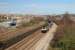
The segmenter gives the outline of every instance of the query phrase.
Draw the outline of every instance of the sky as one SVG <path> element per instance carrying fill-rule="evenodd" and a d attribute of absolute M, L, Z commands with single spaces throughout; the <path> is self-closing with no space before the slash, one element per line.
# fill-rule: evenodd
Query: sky
<path fill-rule="evenodd" d="M 28 14 L 61 14 L 66 12 L 66 11 L 71 13 L 75 13 L 75 0 L 0 0 L 0 13 L 15 13 Z"/>

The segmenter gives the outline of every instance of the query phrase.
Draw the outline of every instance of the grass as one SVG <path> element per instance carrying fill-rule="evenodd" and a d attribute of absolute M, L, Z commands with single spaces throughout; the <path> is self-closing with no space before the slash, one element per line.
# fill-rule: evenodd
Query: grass
<path fill-rule="evenodd" d="M 68 47 L 73 48 L 75 49 L 75 24 L 74 23 L 69 25 L 64 26 L 63 32 L 64 32 L 63 36 L 59 41 L 59 43 L 62 42 L 64 46 L 61 47 L 61 48 L 68 49 L 70 48 Z M 72 44 L 73 44 L 73 45 L 72 46 Z M 64 47 L 65 47 L 66 48 L 64 48 Z"/>
<path fill-rule="evenodd" d="M 53 37 L 51 44 L 50 42 L 50 46 L 48 50 L 75 50 L 75 23 L 73 22 L 71 22 L 67 21 L 68 22 L 65 21 L 64 23 L 66 24 L 59 24 L 58 30 L 57 31 L 55 35 L 54 34 L 54 39 Z M 61 23 L 62 23 L 62 22 L 61 21 Z"/>
<path fill-rule="evenodd" d="M 28 23 L 22 22 L 22 26 L 21 24 L 22 27 L 32 26 L 36 24 L 39 24 L 40 22 L 44 22 L 43 18 L 41 19 L 37 17 L 36 17 L 29 22 Z"/>

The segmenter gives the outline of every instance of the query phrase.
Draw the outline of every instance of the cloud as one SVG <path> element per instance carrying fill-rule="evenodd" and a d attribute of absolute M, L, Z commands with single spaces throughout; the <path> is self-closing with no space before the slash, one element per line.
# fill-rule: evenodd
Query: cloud
<path fill-rule="evenodd" d="M 11 5 L 5 2 L 0 2 L 0 8 L 2 7 L 6 7 Z"/>
<path fill-rule="evenodd" d="M 8 3 L 4 2 L 6 3 L 0 3 L 0 11 L 3 12 L 12 12 L 17 13 L 15 12 L 19 13 L 17 12 L 28 13 L 33 13 L 37 14 L 38 13 L 42 14 L 43 12 L 43 14 L 52 12 L 52 13 L 56 12 L 60 13 L 58 12 L 70 11 L 70 12 L 74 10 L 75 8 L 74 4 L 75 6 L 74 2 L 73 4 L 61 4 L 63 3 L 59 4 L 60 3 L 56 4 L 57 3 L 53 4 L 52 3 L 46 4 L 40 4 L 36 3 L 28 4 L 21 4 L 17 5 L 19 4 L 14 4 Z"/>
<path fill-rule="evenodd" d="M 24 7 L 28 7 L 32 8 L 43 9 L 43 8 L 46 9 L 56 8 L 65 9 L 71 8 L 75 8 L 75 4 L 27 4 L 29 5 L 24 5 Z"/>

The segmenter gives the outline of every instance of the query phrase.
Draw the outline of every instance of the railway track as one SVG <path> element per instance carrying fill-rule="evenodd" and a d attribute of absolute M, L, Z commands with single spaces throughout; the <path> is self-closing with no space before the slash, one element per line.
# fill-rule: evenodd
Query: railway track
<path fill-rule="evenodd" d="M 33 34 L 35 32 L 40 29 L 40 28 L 41 27 L 37 28 L 28 32 L 24 33 L 22 33 L 22 35 L 15 37 L 6 41 L 0 42 L 0 50 L 4 50 L 4 49 L 9 47 L 14 44 L 20 41 L 28 36 Z"/>
<path fill-rule="evenodd" d="M 29 32 L 27 31 L 32 30 L 39 27 L 43 25 L 45 25 L 45 23 L 43 22 L 41 22 L 39 23 L 29 27 L 24 27 L 26 28 L 22 27 L 24 28 L 18 28 L 6 31 L 7 32 L 0 33 L 0 41 L 5 41 L 12 38 L 22 34 L 22 33 Z"/>
<path fill-rule="evenodd" d="M 40 29 L 30 35 L 25 38 L 24 38 L 20 41 L 13 45 L 5 49 L 6 50 L 47 50 L 47 48 L 51 40 L 52 39 L 57 27 L 54 23 L 53 25 L 48 32 L 44 34 L 43 32 L 42 34 Z"/>
<path fill-rule="evenodd" d="M 10 45 L 9 47 L 7 47 L 1 50 L 35 50 L 37 48 L 37 49 L 41 49 L 43 45 L 43 44 L 45 45 L 45 44 L 47 44 L 47 42 L 49 41 L 48 39 L 49 39 L 50 36 L 49 36 L 51 34 L 53 35 L 52 32 L 54 32 L 55 26 L 52 27 L 51 30 L 53 30 L 53 31 L 50 31 L 48 33 L 44 34 L 44 33 L 41 33 L 41 30 L 38 28 L 38 29 L 35 29 L 32 31 L 26 33 L 26 34 L 23 34 L 17 37 L 16 37 L 15 42 L 16 40 L 19 40 L 15 43 L 13 45 Z M 13 42 L 10 40 L 10 43 Z M 30 35 L 28 35 L 29 33 Z M 41 41 L 41 39 L 43 40 Z M 41 42 L 43 42 L 43 44 Z M 39 46 L 39 48 L 37 46 Z M 20 37 L 20 36 L 22 36 Z M 25 36 L 27 36 L 25 37 Z M 44 41 L 44 40 L 46 40 Z M 40 45 L 40 44 L 42 44 Z M 40 27 L 41 28 L 41 27 Z M 53 29 L 52 29 L 53 28 Z M 27 35 L 26 35 L 27 34 Z M 47 35 L 47 36 L 46 36 Z M 20 38 L 20 39 L 19 39 Z M 43 39 L 42 38 L 43 38 Z M 14 40 L 13 40 L 14 41 Z M 45 42 L 46 42 L 46 43 Z M 9 45 L 9 44 L 8 44 Z"/>
<path fill-rule="evenodd" d="M 19 42 L 5 49 L 6 50 L 27 50 L 31 48 L 32 46 L 33 48 L 33 46 L 37 41 L 41 39 L 41 37 L 42 37 L 46 34 L 41 33 L 39 29 L 38 31 L 35 32 L 31 35 L 25 38 Z"/>
<path fill-rule="evenodd" d="M 10 34 L 10 36 L 7 35 L 5 36 L 2 39 L 0 39 L 0 50 L 4 50 L 6 48 L 10 47 L 12 45 L 20 41 L 28 36 L 32 34 L 38 30 L 42 27 L 42 24 L 36 27 L 36 28 L 33 28 L 31 27 L 31 30 L 27 32 L 25 32 L 25 29 L 22 30 L 21 31 L 24 31 L 22 33 L 19 31 L 18 34 L 20 34 L 20 35 L 17 35 L 17 33 L 15 32 L 16 36 L 13 33 L 12 34 Z M 13 38 L 9 38 L 13 36 Z M 6 36 L 7 38 L 5 38 Z M 10 32 L 10 31 L 9 31 Z M 25 33 L 24 32 L 25 32 Z M 13 35 L 12 35 L 13 34 Z"/>

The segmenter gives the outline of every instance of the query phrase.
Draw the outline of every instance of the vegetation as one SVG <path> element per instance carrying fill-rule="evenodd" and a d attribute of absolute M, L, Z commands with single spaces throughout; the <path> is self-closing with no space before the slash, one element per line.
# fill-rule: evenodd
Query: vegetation
<path fill-rule="evenodd" d="M 53 38 L 51 43 L 50 44 L 49 50 L 53 49 L 56 50 L 75 50 L 75 23 L 69 19 L 69 14 L 64 14 L 64 16 L 62 20 L 56 23 L 60 24 L 59 25 L 58 29 L 55 35 L 54 34 L 54 38 Z"/>
<path fill-rule="evenodd" d="M 40 17 L 34 17 L 34 19 L 33 19 L 29 22 L 26 23 L 24 22 L 23 21 L 20 27 L 23 27 L 32 26 L 36 24 L 38 25 L 40 22 L 44 21 L 44 19 Z"/>

